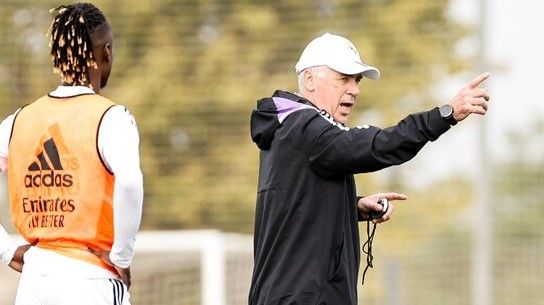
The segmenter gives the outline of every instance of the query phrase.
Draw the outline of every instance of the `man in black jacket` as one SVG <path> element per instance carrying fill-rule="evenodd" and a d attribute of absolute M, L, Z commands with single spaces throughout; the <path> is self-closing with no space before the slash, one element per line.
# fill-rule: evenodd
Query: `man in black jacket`
<path fill-rule="evenodd" d="M 357 198 L 353 174 L 375 171 L 411 160 L 428 141 L 434 141 L 451 127 L 473 113 L 486 114 L 490 93 L 477 87 L 490 75 L 484 72 L 466 85 L 449 104 L 424 112 L 409 115 L 395 126 L 383 129 L 366 125 L 349 129 L 345 125 L 359 93 L 358 83 L 363 78 L 379 79 L 379 70 L 362 62 L 355 46 L 344 37 L 327 33 L 309 42 L 296 65 L 299 83 L 299 93 L 295 94 L 277 90 L 271 97 L 261 99 L 251 117 L 251 137 L 260 149 L 260 168 L 257 197 L 254 246 L 255 262 L 249 298 L 249 305 L 357 305 L 357 281 L 360 252 L 358 221 L 370 219 L 370 214 L 382 208 L 377 202 L 381 197 L 391 200 L 406 199 L 405 194 L 383 193 Z M 390 219 L 392 207 L 374 223 Z"/>

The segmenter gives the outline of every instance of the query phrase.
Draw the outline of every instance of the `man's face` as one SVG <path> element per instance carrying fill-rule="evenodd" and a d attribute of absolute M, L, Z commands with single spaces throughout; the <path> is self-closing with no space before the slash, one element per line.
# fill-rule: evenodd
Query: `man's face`
<path fill-rule="evenodd" d="M 359 91 L 359 83 L 362 77 L 362 74 L 351 75 L 342 74 L 325 66 L 320 75 L 315 75 L 314 80 L 314 88 L 315 88 L 312 101 L 317 106 L 323 109 L 333 116 L 334 120 L 340 123 L 345 124 L 355 104 Z"/>

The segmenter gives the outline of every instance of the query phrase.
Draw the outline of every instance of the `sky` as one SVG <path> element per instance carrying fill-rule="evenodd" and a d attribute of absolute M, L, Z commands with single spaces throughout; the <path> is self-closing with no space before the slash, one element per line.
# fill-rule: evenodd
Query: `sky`
<path fill-rule="evenodd" d="M 480 148 L 480 127 L 483 119 L 487 136 L 486 142 L 489 160 L 501 162 L 518 158 L 541 160 L 541 150 L 544 146 L 544 141 L 535 123 L 544 120 L 544 97 L 540 88 L 544 87 L 542 73 L 544 69 L 544 40 L 541 33 L 544 26 L 544 1 L 530 0 L 487 0 L 486 20 L 483 26 L 485 41 L 485 56 L 491 77 L 483 84 L 491 92 L 491 100 L 486 117 L 472 116 L 457 125 L 435 142 L 431 143 L 413 160 L 393 171 L 402 172 L 413 186 L 426 186 L 438 179 L 447 178 L 453 175 L 465 175 L 477 177 Z M 452 0 L 449 14 L 459 21 L 480 28 L 479 0 Z M 474 66 L 474 72 L 462 75 L 449 79 L 439 86 L 438 94 L 443 98 L 451 99 L 466 82 L 481 72 Z M 478 42 L 477 37 L 460 42 L 457 52 L 477 52 Z M 514 137 L 519 143 L 512 142 L 512 134 L 532 135 L 529 140 L 518 136 Z"/>

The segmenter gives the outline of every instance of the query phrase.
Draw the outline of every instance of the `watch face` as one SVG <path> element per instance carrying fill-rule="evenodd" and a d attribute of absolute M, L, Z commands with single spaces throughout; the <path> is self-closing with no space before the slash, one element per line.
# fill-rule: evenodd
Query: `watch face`
<path fill-rule="evenodd" d="M 439 108 L 440 113 L 442 117 L 446 118 L 450 117 L 453 113 L 453 108 L 449 105 L 443 105 L 443 106 Z"/>

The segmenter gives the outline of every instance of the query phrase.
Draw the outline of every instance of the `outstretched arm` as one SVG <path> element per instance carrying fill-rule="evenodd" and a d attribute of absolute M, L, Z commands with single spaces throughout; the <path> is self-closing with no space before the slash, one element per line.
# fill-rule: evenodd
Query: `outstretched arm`
<path fill-rule="evenodd" d="M 376 171 L 394 165 L 402 164 L 415 156 L 427 142 L 436 140 L 441 135 L 450 129 L 450 122 L 440 114 L 438 106 L 432 110 L 408 115 L 396 125 L 383 129 L 367 125 L 349 129 L 345 128 L 319 115 L 315 115 L 307 123 L 303 132 L 304 147 L 310 147 L 307 153 L 312 169 L 321 176 L 329 176 L 353 174 Z M 457 121 L 463 120 L 472 113 L 485 114 L 488 106 L 489 94 L 486 90 L 478 87 L 483 81 L 489 77 L 489 73 L 483 73 L 472 80 L 449 102 L 453 109 L 453 118 Z"/>

